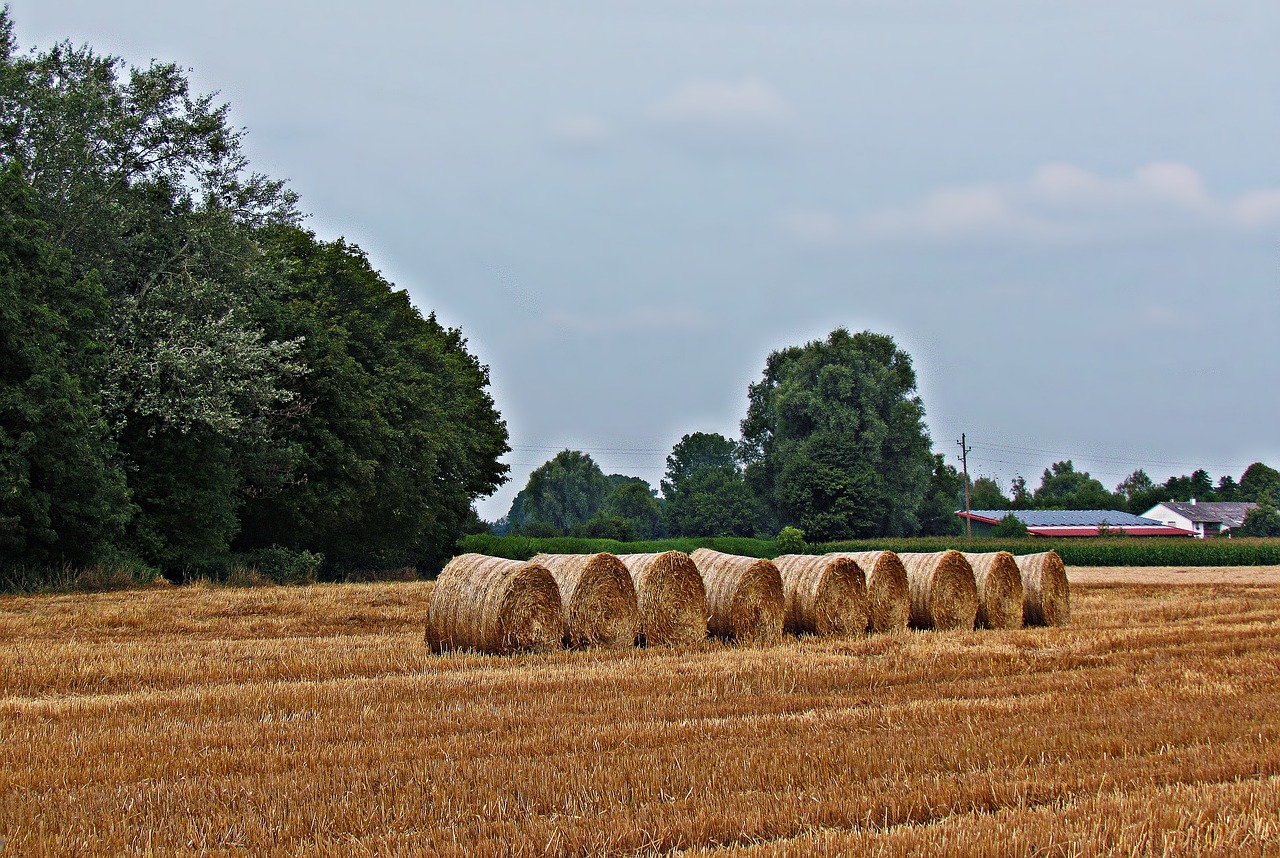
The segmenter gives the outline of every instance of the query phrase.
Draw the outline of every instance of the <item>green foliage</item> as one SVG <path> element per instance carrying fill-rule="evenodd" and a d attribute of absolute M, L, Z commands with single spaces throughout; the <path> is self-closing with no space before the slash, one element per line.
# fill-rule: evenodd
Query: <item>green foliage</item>
<path fill-rule="evenodd" d="M 661 485 L 666 502 L 665 515 L 668 531 L 680 536 L 747 536 L 753 532 L 756 516 L 755 503 L 738 461 L 738 447 L 735 442 L 715 433 L 696 432 L 682 437 L 667 458 L 666 473 Z"/>
<path fill-rule="evenodd" d="M 1267 503 L 1273 506 L 1280 506 L 1280 472 L 1260 462 L 1256 462 L 1249 466 L 1241 477 L 1238 489 L 1238 499 L 1246 502 Z"/>
<path fill-rule="evenodd" d="M 991 510 L 1011 509 L 1011 501 L 1004 493 L 998 481 L 989 477 L 979 477 L 973 483 L 970 494 L 970 503 L 971 509 Z"/>
<path fill-rule="evenodd" d="M 293 550 L 277 545 L 246 553 L 237 557 L 236 568 L 253 570 L 260 575 L 268 582 L 280 585 L 301 585 L 315 583 L 324 564 L 324 556 L 313 552 Z"/>
<path fill-rule="evenodd" d="M 1014 513 L 1009 513 L 1000 519 L 998 523 L 991 528 L 991 536 L 998 538 L 1024 538 L 1028 536 L 1028 529 L 1025 523 Z"/>
<path fill-rule="evenodd" d="M 1275 506 L 1267 501 L 1263 501 L 1256 507 L 1247 513 L 1242 524 L 1237 531 L 1240 536 L 1249 537 L 1280 537 L 1280 514 Z"/>
<path fill-rule="evenodd" d="M 1009 551 L 1017 555 L 1056 550 L 1070 566 L 1251 566 L 1280 565 L 1280 540 L 1241 538 L 1204 540 L 1181 537 L 1153 538 L 1132 537 L 1120 539 L 967 538 L 960 536 L 939 537 L 885 538 L 848 540 L 809 545 L 809 553 L 884 550 L 930 553 L 952 549 L 970 552 Z M 459 550 L 525 560 L 539 553 L 652 553 L 673 550 L 689 553 L 700 547 L 746 556 L 773 558 L 783 553 L 774 540 L 734 538 L 683 538 L 625 543 L 616 541 L 564 538 L 546 539 L 484 534 L 464 537 Z"/>
<path fill-rule="evenodd" d="M 827 539 L 879 535 L 905 535 L 919 531 L 921 507 L 927 493 L 934 464 L 910 357 L 886 335 L 837 329 L 824 340 L 773 352 L 767 359 L 762 380 L 749 387 L 749 408 L 742 426 L 747 481 L 778 524 L 797 524 L 814 538 Z"/>
<path fill-rule="evenodd" d="M 1069 509 L 1090 510 L 1121 509 L 1124 505 L 1123 499 L 1107 491 L 1103 485 L 1087 473 L 1076 471 L 1071 460 L 1055 463 L 1043 473 L 1041 485 L 1032 496 L 1033 506 L 1038 509 Z"/>
<path fill-rule="evenodd" d="M 562 533 L 570 533 L 575 526 L 584 525 L 598 513 L 611 489 L 610 482 L 589 454 L 565 449 L 530 474 L 525 486 L 515 499 L 507 518 L 514 530 L 524 533 L 531 524 L 540 523 L 550 525 Z"/>
<path fill-rule="evenodd" d="M 438 565 L 454 553 L 456 542 L 473 519 L 472 504 L 476 497 L 491 493 L 504 481 L 507 468 L 497 460 L 508 449 L 506 428 L 486 391 L 489 371 L 470 354 L 460 332 L 440 326 L 433 315 L 423 318 L 404 291 L 396 290 L 373 269 L 362 252 L 344 242 L 319 242 L 310 233 L 290 228 L 275 231 L 270 246 L 290 275 L 280 288 L 280 299 L 259 312 L 275 339 L 302 342 L 299 355 L 311 371 L 294 381 L 296 398 L 304 407 L 289 414 L 284 424 L 297 464 L 281 469 L 281 479 L 247 499 L 238 547 L 255 550 L 272 544 L 321 552 L 336 569 Z"/>
<path fill-rule="evenodd" d="M 775 543 L 778 551 L 784 554 L 804 554 L 808 549 L 804 531 L 795 527 L 787 526 L 782 528 L 775 539 Z"/>
<path fill-rule="evenodd" d="M 587 522 L 573 528 L 571 535 L 580 538 L 607 539 L 622 542 L 631 541 L 635 536 L 632 522 L 627 518 L 600 512 Z"/>
<path fill-rule="evenodd" d="M 382 279 L 356 247 L 319 241 L 297 228 L 296 198 L 281 183 L 252 172 L 226 105 L 191 91 L 184 69 L 170 62 L 129 69 L 121 60 L 64 42 L 44 52 L 18 53 L 7 9 L 0 11 L 0 257 L 0 462 L 0 562 L 31 569 L 134 555 L 171 573 L 226 567 L 233 550 L 327 557 L 333 571 L 438 564 L 453 553 L 459 535 L 477 525 L 470 504 L 505 480 L 506 430 L 486 391 L 488 376 L 458 331 L 443 328 Z"/>
<path fill-rule="evenodd" d="M 616 483 L 605 498 L 601 511 L 596 517 L 604 516 L 626 522 L 628 537 L 642 540 L 658 538 L 662 535 L 662 509 L 647 482 L 639 479 L 629 479 L 623 482 Z"/>
<path fill-rule="evenodd" d="M 15 164 L 0 173 L 0 563 L 89 563 L 116 544 L 132 512 L 125 479 L 93 379 L 104 356 L 96 335 L 108 309 L 100 284 L 92 275 L 77 281 L 70 272 L 68 256 L 48 239 L 48 225 L 35 216 L 35 196 Z"/>
<path fill-rule="evenodd" d="M 955 512 L 964 507 L 964 478 L 954 467 L 946 464 L 943 454 L 935 454 L 933 458 L 933 471 L 927 492 L 919 511 L 919 534 L 927 536 L 960 534 L 963 530 L 963 523 Z M 971 503 L 971 508 L 978 508 Z"/>

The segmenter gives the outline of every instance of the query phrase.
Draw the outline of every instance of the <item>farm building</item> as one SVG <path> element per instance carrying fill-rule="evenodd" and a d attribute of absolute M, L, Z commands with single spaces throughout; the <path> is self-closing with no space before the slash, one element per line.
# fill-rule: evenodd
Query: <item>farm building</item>
<path fill-rule="evenodd" d="M 1164 501 L 1144 513 L 1144 517 L 1156 520 L 1168 526 L 1192 531 L 1196 537 L 1201 538 L 1227 533 L 1243 524 L 1244 519 L 1250 510 L 1256 508 L 1257 503 L 1237 502 L 1198 502 L 1193 498 L 1189 502 Z"/>
<path fill-rule="evenodd" d="M 1195 535 L 1192 529 L 1167 525 L 1159 520 L 1114 510 L 973 510 L 968 513 L 959 509 L 957 516 L 970 519 L 974 536 L 989 535 L 993 526 L 1011 513 L 1025 524 L 1030 535 L 1048 537 L 1095 537 L 1107 533 L 1137 536 L 1170 536 L 1187 537 Z"/>

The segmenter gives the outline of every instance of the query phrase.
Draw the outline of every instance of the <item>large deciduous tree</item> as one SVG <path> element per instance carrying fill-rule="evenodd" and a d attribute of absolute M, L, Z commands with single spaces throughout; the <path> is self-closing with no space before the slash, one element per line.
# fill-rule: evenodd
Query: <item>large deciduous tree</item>
<path fill-rule="evenodd" d="M 37 218 L 35 196 L 15 164 L 0 174 L 0 565 L 20 561 L 44 563 L 91 561 L 116 545 L 131 510 L 123 471 L 118 462 L 97 391 L 84 383 L 104 357 L 95 337 L 108 308 L 97 277 L 74 278 L 66 254 L 49 242 L 47 224 Z"/>
<path fill-rule="evenodd" d="M 127 69 L 121 60 L 66 43 L 38 53 L 17 53 L 7 10 L 0 12 L 0 166 L 19 168 L 34 191 L 33 203 L 53 242 L 70 252 L 65 261 L 73 282 L 93 277 L 101 283 L 106 309 L 93 334 L 104 360 L 81 368 L 83 389 L 101 392 L 101 407 L 136 506 L 127 540 L 147 559 L 169 568 L 203 563 L 224 552 L 236 530 L 241 491 L 260 477 L 248 469 L 263 458 L 254 451 L 272 444 L 277 414 L 292 405 L 291 380 L 304 370 L 293 360 L 298 344 L 266 338 L 251 309 L 256 301 L 273 293 L 281 273 L 265 259 L 255 233 L 264 224 L 296 221 L 294 198 L 280 183 L 249 172 L 239 131 L 229 126 L 226 106 L 191 91 L 184 71 L 174 63 Z"/>
<path fill-rule="evenodd" d="M 749 388 L 749 409 L 742 426 L 747 481 L 765 503 L 777 525 L 798 525 L 811 540 L 914 534 L 920 530 L 919 512 L 930 483 L 934 463 L 911 358 L 887 335 L 838 329 L 823 340 L 774 352 L 768 357 L 762 379 Z"/>
<path fill-rule="evenodd" d="M 588 523 L 599 511 L 611 489 L 610 481 L 589 454 L 565 449 L 532 472 L 525 486 L 517 496 L 507 517 L 510 527 L 515 531 L 552 532 L 569 533 L 574 527 Z"/>
<path fill-rule="evenodd" d="M 278 291 L 278 299 L 258 311 L 276 340 L 301 342 L 299 357 L 311 370 L 294 382 L 295 413 L 283 419 L 296 462 L 277 483 L 253 493 L 246 506 L 240 545 L 248 549 L 277 545 L 320 551 L 337 567 L 411 565 L 432 568 L 451 555 L 470 518 L 472 501 L 493 492 L 504 480 L 508 468 L 497 460 L 508 449 L 506 428 L 487 392 L 488 370 L 469 353 L 460 331 L 443 328 L 431 314 L 424 319 L 403 290 L 397 290 L 373 269 L 362 252 L 342 241 L 320 242 L 309 232 L 287 227 L 276 232 L 270 245 L 289 275 Z"/>
<path fill-rule="evenodd" d="M 683 436 L 667 459 L 665 476 L 660 485 L 666 502 L 665 513 L 669 531 L 678 536 L 748 536 L 753 532 L 756 516 L 756 506 L 751 492 L 746 483 L 738 457 L 738 446 L 734 441 L 714 433 L 695 432 Z"/>
<path fill-rule="evenodd" d="M 1273 506 L 1280 506 L 1280 472 L 1260 462 L 1255 462 L 1246 469 L 1241 478 L 1236 492 L 1238 499 L 1246 502 L 1267 503 Z"/>

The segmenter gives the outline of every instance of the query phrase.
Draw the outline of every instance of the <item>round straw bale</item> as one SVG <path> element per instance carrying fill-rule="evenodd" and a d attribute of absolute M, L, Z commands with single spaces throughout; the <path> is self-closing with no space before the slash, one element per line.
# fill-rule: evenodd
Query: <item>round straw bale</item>
<path fill-rule="evenodd" d="M 978 592 L 977 625 L 992 629 L 1010 629 L 1021 628 L 1023 624 L 1023 604 L 1024 592 L 1021 573 L 1012 553 L 1001 551 L 992 553 L 965 553 L 965 557 L 972 567 Z"/>
<path fill-rule="evenodd" d="M 1015 559 L 1021 573 L 1024 592 L 1024 622 L 1029 625 L 1066 626 L 1070 620 L 1069 584 L 1062 559 L 1055 550 L 1043 553 L 1020 556 Z"/>
<path fill-rule="evenodd" d="M 973 570 L 960 551 L 949 550 L 935 553 L 901 553 L 899 557 L 907 570 L 911 605 L 911 626 L 923 629 L 949 630 L 958 628 L 973 629 L 978 607 L 978 594 Z"/>
<path fill-rule="evenodd" d="M 851 557 L 828 555 L 783 555 L 772 560 L 781 574 L 785 601 L 785 630 L 794 634 L 840 635 L 863 634 L 867 626 L 867 603 L 865 577 L 862 568 Z"/>
<path fill-rule="evenodd" d="M 684 552 L 668 551 L 655 554 L 632 554 L 619 557 L 630 573 L 637 597 L 640 619 L 640 637 L 646 645 L 681 645 L 695 643 L 707 638 L 709 610 L 704 585 L 693 560 Z"/>
<path fill-rule="evenodd" d="M 868 604 L 868 624 L 870 632 L 883 633 L 907 629 L 910 617 L 910 600 L 907 571 L 896 553 L 891 551 L 873 551 L 830 555 L 849 557 L 859 564 L 866 576 L 866 588 Z"/>
<path fill-rule="evenodd" d="M 425 638 L 435 653 L 450 649 L 470 649 L 487 653 L 505 653 L 520 650 L 548 650 L 561 647 L 565 622 L 559 590 L 549 570 L 535 564 L 475 554 L 465 554 L 453 558 L 440 573 L 433 589 L 428 608 Z"/>
<path fill-rule="evenodd" d="M 701 548 L 693 552 L 691 556 L 703 580 L 710 610 L 709 630 L 714 635 L 741 643 L 765 645 L 780 642 L 783 633 L 785 606 L 781 576 L 776 566 L 768 560 L 727 554 Z"/>
<path fill-rule="evenodd" d="M 566 620 L 566 644 L 574 648 L 593 647 L 619 648 L 634 646 L 639 629 L 639 616 L 636 592 L 629 572 L 616 555 L 600 553 L 596 554 L 539 554 L 531 561 L 545 566 L 551 573 L 560 589 Z"/>

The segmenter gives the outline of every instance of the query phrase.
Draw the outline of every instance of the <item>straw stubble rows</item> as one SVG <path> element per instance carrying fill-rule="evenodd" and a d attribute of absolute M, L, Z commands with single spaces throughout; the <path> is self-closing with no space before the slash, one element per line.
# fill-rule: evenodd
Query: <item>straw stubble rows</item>
<path fill-rule="evenodd" d="M 994 631 L 912 632 L 857 638 L 788 639 L 771 648 L 740 648 L 709 640 L 693 647 L 552 652 L 511 656 L 431 655 L 420 636 L 430 584 L 402 583 L 251 590 L 196 590 L 0 600 L 0 835 L 16 855 L 379 855 L 758 854 L 906 854 L 930 849 L 962 854 L 1095 854 L 1162 851 L 1274 854 L 1279 842 L 1280 740 L 1280 615 L 1276 587 L 1077 587 L 1072 627 Z"/>

